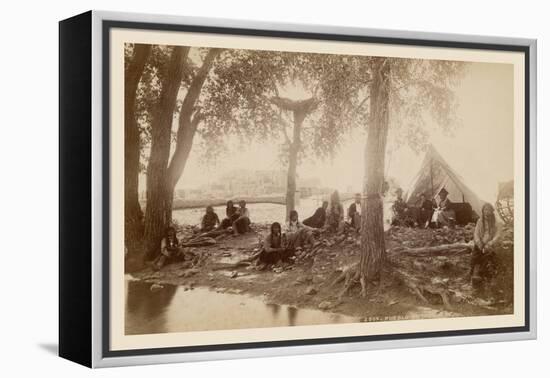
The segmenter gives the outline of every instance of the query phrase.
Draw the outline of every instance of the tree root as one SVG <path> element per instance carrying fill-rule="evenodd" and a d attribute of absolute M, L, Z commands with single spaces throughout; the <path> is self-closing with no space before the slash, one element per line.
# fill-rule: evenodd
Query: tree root
<path fill-rule="evenodd" d="M 220 263 L 212 267 L 212 270 L 216 271 L 219 270 L 233 269 L 244 266 L 248 266 L 252 265 L 253 262 L 258 259 L 258 258 L 261 253 L 261 251 L 260 251 L 247 258 L 243 259 L 240 260 L 232 264 L 224 264 Z"/>
<path fill-rule="evenodd" d="M 394 272 L 401 283 L 422 302 L 426 304 L 442 304 L 446 310 L 452 310 L 452 306 L 449 297 L 449 293 L 447 289 L 440 287 L 436 287 L 433 285 L 419 282 L 419 280 L 396 268 Z"/>
<path fill-rule="evenodd" d="M 359 284 L 361 285 L 361 296 L 366 298 L 366 283 L 360 276 L 359 263 L 355 263 L 341 268 L 341 272 L 336 279 L 332 282 L 331 286 L 334 286 L 344 281 L 344 287 L 338 296 L 340 300 L 346 295 L 347 295 L 352 288 Z"/>
<path fill-rule="evenodd" d="M 436 287 L 430 284 L 425 284 L 420 282 L 415 278 L 411 276 L 397 267 L 393 267 L 392 272 L 405 287 L 424 304 L 442 304 L 446 310 L 452 310 L 452 306 L 449 298 L 451 294 L 444 288 Z M 333 287 L 343 282 L 344 286 L 338 296 L 340 300 L 349 293 L 351 289 L 358 285 L 361 286 L 360 296 L 363 298 L 367 297 L 368 282 L 360 276 L 359 263 L 355 263 L 339 269 L 341 273 L 332 281 L 331 286 Z M 381 281 L 378 285 L 378 292 L 382 289 Z"/>
<path fill-rule="evenodd" d="M 325 246 L 323 243 L 319 243 L 310 249 L 304 249 L 301 251 L 296 253 L 296 260 L 299 261 L 308 259 L 313 257 Z"/>
<path fill-rule="evenodd" d="M 460 254 L 469 253 L 473 245 L 470 243 L 454 243 L 452 244 L 445 244 L 436 246 L 428 247 L 421 247 L 415 248 L 401 247 L 393 249 L 390 253 L 401 254 L 405 254 L 411 257 L 428 257 L 442 255 L 456 255 Z"/>
<path fill-rule="evenodd" d="M 248 261 L 241 261 L 231 264 L 219 264 L 211 268 L 213 271 L 234 269 L 245 266 L 250 266 L 252 263 Z"/>
<path fill-rule="evenodd" d="M 216 244 L 217 242 L 216 240 L 210 237 L 200 237 L 193 239 L 180 244 L 180 247 L 186 248 L 187 247 L 193 247 L 208 246 Z"/>

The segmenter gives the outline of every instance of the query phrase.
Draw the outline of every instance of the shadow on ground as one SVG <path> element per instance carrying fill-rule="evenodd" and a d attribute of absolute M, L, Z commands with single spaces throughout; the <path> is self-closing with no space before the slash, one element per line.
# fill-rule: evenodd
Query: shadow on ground
<path fill-rule="evenodd" d="M 41 343 L 37 346 L 41 349 L 49 353 L 57 356 L 58 354 L 59 349 L 58 344 L 54 343 Z"/>

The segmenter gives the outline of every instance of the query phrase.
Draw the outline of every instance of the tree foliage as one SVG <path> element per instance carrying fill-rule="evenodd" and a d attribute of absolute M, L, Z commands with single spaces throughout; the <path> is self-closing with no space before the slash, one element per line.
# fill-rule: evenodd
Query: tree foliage
<path fill-rule="evenodd" d="M 205 95 L 202 99 L 205 127 L 200 131 L 202 138 L 223 142 L 223 135 L 232 134 L 247 140 L 260 140 L 283 137 L 282 151 L 288 150 L 291 139 L 293 122 L 289 114 L 289 107 L 281 107 L 280 99 L 287 98 L 289 90 L 298 96 L 298 100 L 313 98 L 316 104 L 315 111 L 310 114 L 305 121 L 301 154 L 325 158 L 332 156 L 341 144 L 343 135 L 351 128 L 358 125 L 363 118 L 364 98 L 370 76 L 367 68 L 370 58 L 341 55 L 248 50 L 227 50 L 213 70 L 212 79 L 205 85 Z"/>
<path fill-rule="evenodd" d="M 451 133 L 460 122 L 456 115 L 457 102 L 455 94 L 455 89 L 464 72 L 465 63 L 456 61 L 393 58 L 389 60 L 391 73 L 390 80 L 390 129 L 394 149 L 406 144 L 414 151 L 418 152 L 424 150 L 434 129 L 430 129 L 430 125 L 434 124 L 444 132 Z"/>
<path fill-rule="evenodd" d="M 141 159 L 141 172 L 145 172 L 150 151 L 151 137 L 151 129 L 152 117 L 157 108 L 159 101 L 159 97 L 162 91 L 162 84 L 167 71 L 170 56 L 173 50 L 174 46 L 158 45 L 152 45 L 151 54 L 148 60 L 138 87 L 136 102 L 136 116 L 140 130 L 142 150 Z M 182 89 L 189 85 L 197 69 L 197 65 L 193 63 L 192 59 L 188 56 L 183 67 Z M 177 102 L 177 106 L 174 110 L 174 115 L 179 109 L 183 100 L 178 98 Z M 171 136 L 175 139 L 175 133 Z"/>

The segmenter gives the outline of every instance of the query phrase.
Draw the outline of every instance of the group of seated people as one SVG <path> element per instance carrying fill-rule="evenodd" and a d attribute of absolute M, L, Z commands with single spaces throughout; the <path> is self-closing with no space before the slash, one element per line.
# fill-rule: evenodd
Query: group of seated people
<path fill-rule="evenodd" d="M 234 205 L 233 201 L 229 200 L 226 205 L 226 217 L 220 222 L 218 215 L 215 212 L 213 206 L 207 206 L 205 214 L 202 218 L 199 232 L 204 233 L 220 230 L 227 230 L 230 226 L 235 235 L 246 233 L 250 228 L 251 221 L 250 220 L 250 214 L 249 210 L 246 206 L 246 201 L 241 200 L 238 207 Z"/>
<path fill-rule="evenodd" d="M 272 223 L 268 234 L 264 239 L 257 257 L 261 268 L 280 261 L 291 262 L 297 250 L 317 246 L 315 237 L 321 230 L 334 233 L 340 233 L 347 227 L 358 231 L 361 227 L 361 194 L 356 194 L 354 202 L 348 207 L 347 215 L 348 221 L 344 222 L 344 209 L 338 194 L 336 190 L 331 196 L 330 201 L 323 201 L 322 206 L 317 209 L 312 216 L 300 223 L 298 211 L 294 210 L 290 211 L 288 220 L 284 228 L 279 222 Z M 392 207 L 394 214 L 392 224 L 403 225 L 418 225 L 422 227 L 438 227 L 455 224 L 455 215 L 447 191 L 444 187 L 438 193 L 439 201 L 436 205 L 422 193 L 418 207 L 409 207 L 404 201 L 400 189 L 396 193 L 396 199 Z M 470 275 L 472 279 L 472 284 L 477 283 L 486 275 L 492 260 L 493 252 L 500 234 L 498 226 L 495 221 L 494 208 L 489 204 L 485 204 L 474 231 L 474 247 L 472 255 Z M 245 201 L 240 201 L 238 207 L 231 201 L 227 201 L 226 216 L 221 222 L 212 206 L 208 206 L 202 219 L 200 231 L 204 233 L 231 229 L 234 234 L 243 234 L 250 230 L 250 213 Z M 162 240 L 161 253 L 154 263 L 155 268 L 161 268 L 167 260 L 176 257 L 184 257 L 184 252 L 180 245 L 174 227 L 168 227 Z"/>
<path fill-rule="evenodd" d="M 439 200 L 436 204 L 424 194 L 420 194 L 420 199 L 417 207 L 409 207 L 402 197 L 402 189 L 396 189 L 396 198 L 392 206 L 393 217 L 391 223 L 393 226 L 420 227 L 433 227 L 438 228 L 446 226 L 453 226 L 456 222 L 456 216 L 453 204 L 448 197 L 448 191 L 443 187 L 438 194 Z"/>
<path fill-rule="evenodd" d="M 226 216 L 221 222 L 218 216 L 215 212 L 213 206 L 207 206 L 205 213 L 202 217 L 200 227 L 196 231 L 205 236 L 211 233 L 228 230 L 231 226 L 231 231 L 236 235 L 243 234 L 249 231 L 251 222 L 249 209 L 246 206 L 246 201 L 241 200 L 238 207 L 234 205 L 233 201 L 228 201 L 226 205 Z M 153 268 L 160 269 L 168 260 L 173 259 L 184 258 L 183 253 L 178 239 L 176 235 L 176 230 L 173 226 L 169 226 L 166 230 L 161 242 L 161 252 L 157 258 L 153 261 Z"/>
<path fill-rule="evenodd" d="M 284 230 L 279 222 L 271 223 L 270 232 L 263 242 L 259 260 L 268 264 L 281 260 L 285 261 L 294 254 L 297 249 L 310 247 L 316 244 L 314 236 L 320 229 L 335 233 L 342 233 L 347 224 L 357 230 L 360 228 L 361 200 L 360 194 L 356 194 L 356 201 L 348 208 L 348 224 L 344 220 L 344 209 L 341 203 L 338 191 L 334 191 L 331 196 L 330 201 L 323 201 L 322 206 L 318 208 L 312 216 L 300 223 L 298 211 L 294 210 L 289 212 L 289 218 Z M 207 235 L 229 230 L 236 235 L 243 234 L 250 230 L 250 212 L 245 203 L 242 199 L 236 207 L 232 201 L 228 201 L 226 205 L 226 217 L 221 221 L 212 206 L 207 206 L 199 227 L 195 230 L 202 235 Z M 168 258 L 176 257 L 180 252 L 179 244 L 174 227 L 168 227 L 162 242 L 160 255 L 155 265 L 158 269 L 165 263 Z"/>
<path fill-rule="evenodd" d="M 312 216 L 300 223 L 298 211 L 294 210 L 290 211 L 288 220 L 284 229 L 279 222 L 272 223 L 268 234 L 263 241 L 257 257 L 261 268 L 279 262 L 291 262 L 297 250 L 317 246 L 315 235 L 321 230 L 340 234 L 347 226 L 358 231 L 361 226 L 361 194 L 356 194 L 354 201 L 347 210 L 348 222 L 344 222 L 344 209 L 340 201 L 337 190 L 331 196 L 330 201 L 324 201 Z M 396 191 L 397 197 L 392 207 L 394 214 L 393 224 L 398 224 L 428 226 L 439 227 L 446 225 L 452 225 L 455 221 L 455 215 L 447 190 L 443 188 L 438 192 L 439 202 L 435 205 L 423 193 L 416 208 L 409 208 L 402 198 L 402 191 Z M 482 215 L 477 221 L 474 233 L 474 246 L 472 254 L 470 273 L 472 285 L 477 284 L 487 275 L 493 260 L 495 246 L 498 241 L 500 233 L 492 205 L 486 203 L 482 209 Z M 201 222 L 201 232 L 206 233 L 214 231 L 226 230 L 231 226 L 233 234 L 247 233 L 250 229 L 250 214 L 245 201 L 240 201 L 238 207 L 231 201 L 227 201 L 226 217 L 220 221 L 212 206 L 208 206 Z M 183 257 L 185 252 L 181 249 L 174 227 L 168 227 L 161 243 L 161 253 L 154 263 L 155 268 L 161 268 L 168 258 Z"/>
<path fill-rule="evenodd" d="M 280 222 L 275 222 L 271 224 L 269 233 L 263 241 L 261 251 L 258 256 L 259 262 L 267 265 L 276 263 L 277 261 L 290 262 L 296 251 L 303 248 L 312 247 L 317 243 L 314 238 L 314 228 L 310 227 L 299 221 L 298 212 L 293 209 L 289 214 L 289 219 L 283 232 Z"/>
<path fill-rule="evenodd" d="M 361 225 L 361 194 L 357 193 L 355 196 L 355 200 L 349 207 L 347 213 L 348 221 L 344 221 L 345 215 L 344 208 L 340 200 L 338 191 L 334 191 L 330 197 L 330 201 L 323 201 L 322 206 L 318 208 L 312 216 L 304 220 L 303 224 L 310 227 L 319 229 L 323 228 L 332 232 L 340 233 L 345 229 L 346 225 L 351 227 L 356 230 L 359 230 Z"/>
<path fill-rule="evenodd" d="M 278 261 L 289 261 L 294 254 L 296 250 L 317 245 L 314 236 L 322 230 L 326 232 L 339 234 L 343 232 L 346 227 L 351 227 L 358 232 L 361 226 L 361 195 L 356 193 L 355 200 L 349 207 L 347 212 L 348 222 L 345 221 L 345 212 L 338 191 L 334 191 L 331 196 L 330 201 L 323 201 L 321 206 L 315 211 L 313 215 L 302 222 L 299 221 L 298 211 L 292 210 L 289 214 L 289 219 L 284 233 L 281 226 L 277 221 L 273 223 L 270 228 L 270 232 L 264 240 L 261 251 L 259 255 L 259 262 L 266 264 L 271 264 Z"/>
<path fill-rule="evenodd" d="M 358 232 L 361 228 L 361 194 L 357 193 L 353 202 L 345 213 L 338 191 L 334 191 L 330 197 L 330 201 L 323 201 L 321 206 L 316 210 L 312 216 L 300 223 L 298 212 L 293 209 L 289 214 L 289 219 L 283 232 L 281 224 L 277 222 L 271 224 L 269 235 L 265 238 L 260 259 L 267 261 L 286 259 L 287 255 L 298 248 L 303 248 L 314 244 L 314 234 L 320 230 L 340 234 L 348 227 Z M 392 207 L 393 214 L 392 225 L 409 226 L 415 225 L 440 227 L 454 223 L 454 210 L 450 208 L 451 202 L 447 196 L 447 192 L 444 187 L 438 194 L 441 199 L 436 206 L 423 193 L 418 208 L 409 208 L 402 197 L 402 190 L 398 189 L 396 193 L 397 197 Z M 237 207 L 232 200 L 226 202 L 225 217 L 221 222 L 212 206 L 207 206 L 206 211 L 201 220 L 200 227 L 196 231 L 206 235 L 229 230 L 235 235 L 243 234 L 249 231 L 251 223 L 249 210 L 246 206 L 246 201 L 241 200 Z M 177 240 L 174 229 L 170 226 L 163 241 L 161 256 L 171 256 L 177 248 Z M 347 223 L 345 219 L 347 214 Z"/>

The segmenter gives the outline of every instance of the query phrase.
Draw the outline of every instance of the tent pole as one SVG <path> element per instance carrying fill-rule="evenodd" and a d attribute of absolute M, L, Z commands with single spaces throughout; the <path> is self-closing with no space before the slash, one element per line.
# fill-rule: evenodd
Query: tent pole
<path fill-rule="evenodd" d="M 431 188 L 431 198 L 433 201 L 434 195 L 434 190 L 433 177 L 433 173 L 432 169 L 433 165 L 433 161 L 431 159 L 430 162 L 430 170 Z"/>

